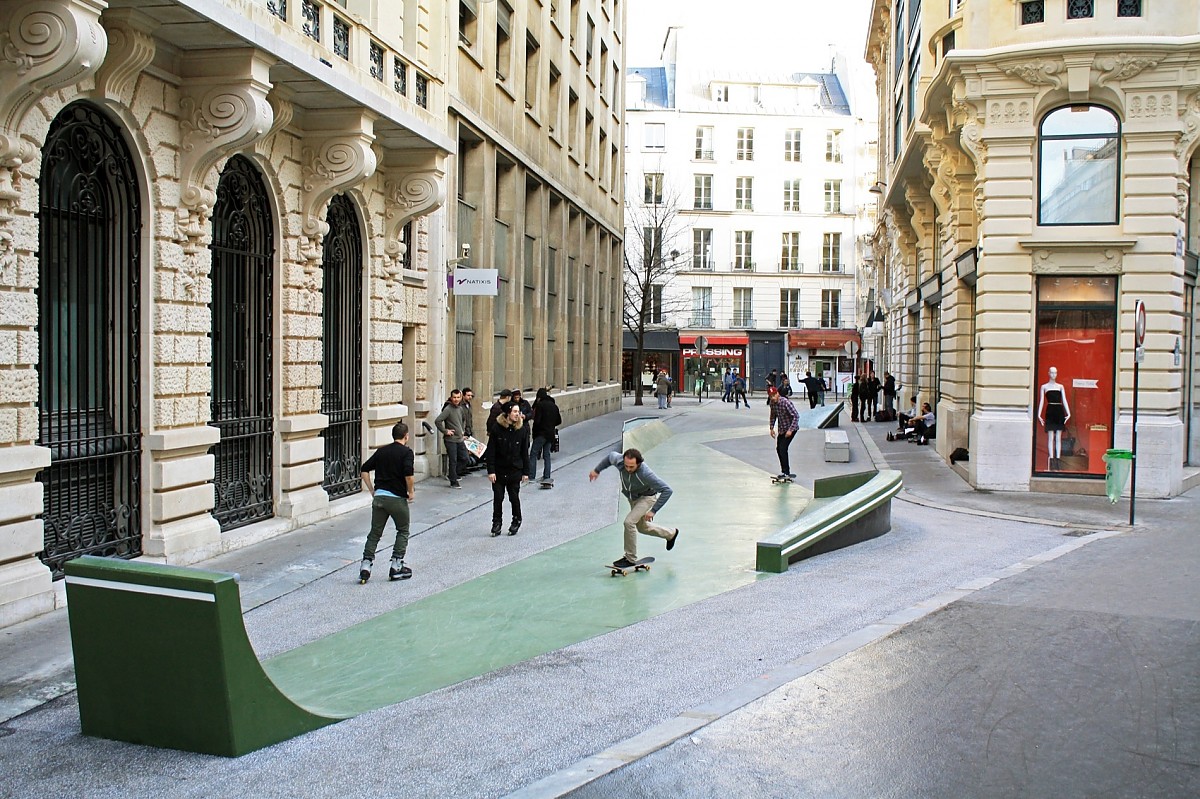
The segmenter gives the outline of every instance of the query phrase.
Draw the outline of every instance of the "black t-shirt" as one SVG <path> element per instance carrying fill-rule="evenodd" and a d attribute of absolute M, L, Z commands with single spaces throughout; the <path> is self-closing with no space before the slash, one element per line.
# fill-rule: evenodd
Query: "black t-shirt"
<path fill-rule="evenodd" d="M 360 468 L 364 472 L 375 472 L 374 484 L 375 488 L 385 490 L 397 496 L 408 497 L 408 488 L 406 478 L 414 475 L 414 453 L 408 446 L 394 442 L 375 451 Z"/>

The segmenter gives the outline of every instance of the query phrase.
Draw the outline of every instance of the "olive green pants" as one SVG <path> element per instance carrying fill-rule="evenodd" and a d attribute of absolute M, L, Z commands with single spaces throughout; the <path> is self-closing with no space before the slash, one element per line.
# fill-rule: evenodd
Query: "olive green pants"
<path fill-rule="evenodd" d="M 406 553 L 409 536 L 410 517 L 407 497 L 375 496 L 372 502 L 372 521 L 371 528 L 366 540 L 363 557 L 368 560 L 374 560 L 376 550 L 388 518 L 392 520 L 396 529 L 396 539 L 391 556 L 395 559 L 403 559 Z"/>

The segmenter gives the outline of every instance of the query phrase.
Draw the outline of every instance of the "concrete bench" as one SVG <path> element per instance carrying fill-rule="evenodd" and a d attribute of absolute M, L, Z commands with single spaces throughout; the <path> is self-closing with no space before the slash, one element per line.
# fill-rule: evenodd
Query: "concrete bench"
<path fill-rule="evenodd" d="M 850 459 L 850 449 L 848 433 L 840 429 L 825 429 L 824 462 L 831 462 L 848 463 Z"/>
<path fill-rule="evenodd" d="M 815 480 L 814 499 L 801 515 L 787 527 L 757 543 L 756 570 L 778 573 L 785 572 L 791 562 L 861 542 L 882 535 L 890 530 L 890 502 L 902 486 L 901 472 L 893 470 L 871 471 Z"/>

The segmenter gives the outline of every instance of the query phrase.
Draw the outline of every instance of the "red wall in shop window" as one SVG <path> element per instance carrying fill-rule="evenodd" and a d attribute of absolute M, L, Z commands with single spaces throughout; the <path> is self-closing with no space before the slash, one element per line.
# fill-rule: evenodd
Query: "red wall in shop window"
<path fill-rule="evenodd" d="M 1113 426 L 1114 332 L 1111 326 L 1101 328 L 1039 328 L 1037 358 L 1038 378 L 1034 393 L 1034 473 L 1048 473 L 1047 435 L 1037 416 L 1041 395 L 1041 385 L 1047 381 L 1049 367 L 1056 367 L 1070 411 L 1070 417 L 1062 434 L 1063 468 L 1052 473 L 1103 476 L 1106 469 L 1102 457 L 1112 445 Z"/>

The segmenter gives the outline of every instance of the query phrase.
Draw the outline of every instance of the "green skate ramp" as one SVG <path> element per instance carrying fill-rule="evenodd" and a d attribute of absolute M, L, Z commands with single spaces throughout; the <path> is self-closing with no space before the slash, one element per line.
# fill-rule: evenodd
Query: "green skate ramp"
<path fill-rule="evenodd" d="M 86 556 L 67 564 L 67 591 L 83 733 L 100 737 L 218 755 L 237 756 L 363 712 L 391 705 L 703 600 L 772 575 L 755 571 L 756 539 L 787 525 L 808 505 L 812 494 L 799 485 L 772 486 L 766 473 L 706 445 L 710 441 L 763 435 L 760 426 L 674 435 L 661 421 L 636 420 L 628 425 L 621 446 L 642 449 L 652 469 L 672 486 L 674 495 L 655 520 L 682 531 L 678 546 L 667 554 L 662 540 L 639 535 L 639 554 L 656 556 L 653 571 L 615 579 L 605 565 L 621 555 L 625 500 L 618 505 L 618 467 L 608 468 L 590 488 L 597 502 L 611 503 L 619 521 L 530 557 L 259 663 L 246 636 L 234 575 Z"/>
<path fill-rule="evenodd" d="M 81 726 L 84 735 L 216 755 L 238 756 L 340 720 L 336 715 L 320 715 L 297 705 L 281 693 L 264 672 L 246 636 L 235 575 L 224 573 L 88 556 L 66 563 L 66 586 Z"/>
<path fill-rule="evenodd" d="M 589 488 L 597 502 L 612 503 L 617 522 L 535 555 L 268 660 L 263 667 L 284 693 L 317 712 L 348 715 L 390 705 L 494 671 L 773 576 L 755 571 L 756 540 L 787 525 L 800 514 L 812 497 L 804 486 L 773 486 L 766 473 L 705 444 L 709 441 L 757 436 L 770 445 L 759 424 L 734 430 L 674 434 L 658 420 L 629 424 L 620 448 L 640 448 L 650 466 L 675 492 L 655 521 L 682 530 L 677 547 L 666 553 L 663 540 L 639 535 L 639 555 L 657 557 L 651 572 L 613 578 L 606 566 L 622 554 L 622 520 L 629 506 L 619 498 L 618 466 L 605 470 Z"/>

